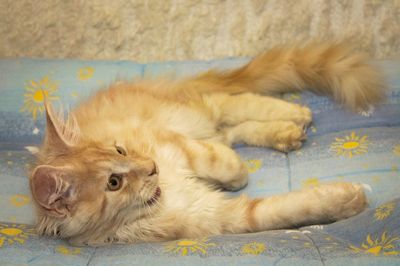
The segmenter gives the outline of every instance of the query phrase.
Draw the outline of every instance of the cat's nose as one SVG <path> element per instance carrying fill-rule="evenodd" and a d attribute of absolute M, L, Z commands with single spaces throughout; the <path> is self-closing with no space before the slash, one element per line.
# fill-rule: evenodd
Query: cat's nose
<path fill-rule="evenodd" d="M 137 162 L 137 160 L 134 166 L 133 166 L 130 172 L 130 174 L 134 177 L 151 177 L 149 178 L 155 177 L 159 174 L 159 170 L 157 164 L 152 160 L 142 160 L 141 162 Z"/>
<path fill-rule="evenodd" d="M 152 168 L 149 172 L 148 176 L 154 176 L 158 175 L 159 171 L 156 163 L 153 161 L 153 165 Z"/>
<path fill-rule="evenodd" d="M 146 161 L 141 172 L 141 174 L 142 176 L 153 177 L 157 176 L 159 172 L 157 165 L 153 160 L 150 160 Z"/>

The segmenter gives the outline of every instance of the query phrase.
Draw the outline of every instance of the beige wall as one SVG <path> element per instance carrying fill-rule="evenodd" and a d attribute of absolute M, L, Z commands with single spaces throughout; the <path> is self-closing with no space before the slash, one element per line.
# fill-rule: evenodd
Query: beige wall
<path fill-rule="evenodd" d="M 368 52 L 376 58 L 386 58 L 395 56 L 400 50 L 400 0 L 234 0 L 228 1 L 206 0 L 40 0 L 0 0 L 0 57 L 13 57 L 17 56 L 32 57 L 101 59 L 126 59 L 144 62 L 164 60 L 209 59 L 230 56 L 252 56 L 266 48 L 279 44 L 302 40 L 329 38 L 345 39 L 355 44 L 357 48 Z"/>

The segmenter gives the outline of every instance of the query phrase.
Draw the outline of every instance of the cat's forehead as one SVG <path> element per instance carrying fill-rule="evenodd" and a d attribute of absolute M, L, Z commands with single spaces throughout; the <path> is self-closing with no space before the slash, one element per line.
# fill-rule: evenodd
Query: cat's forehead
<path fill-rule="evenodd" d="M 81 178 L 94 178 L 102 180 L 109 177 L 112 173 L 128 173 L 150 159 L 148 157 L 133 151 L 126 153 L 125 149 L 122 153 L 118 150 L 121 146 L 116 146 L 116 142 L 114 141 L 111 143 L 106 143 L 88 142 L 78 146 L 72 147 L 66 152 L 54 158 L 50 161 L 44 162 L 44 164 L 48 164 L 57 167 L 62 167 L 67 169 L 75 176 Z M 119 142 L 118 145 L 122 145 Z"/>
<path fill-rule="evenodd" d="M 115 151 L 109 149 L 93 148 L 87 148 L 85 149 L 81 149 L 76 152 L 72 152 L 68 154 L 61 156 L 55 159 L 52 165 L 65 168 L 72 172 L 82 175 L 89 175 L 94 176 L 107 174 L 114 173 L 128 173 L 135 163 L 135 158 L 130 158 L 122 156 Z"/>
<path fill-rule="evenodd" d="M 86 164 L 108 161 L 119 160 L 124 159 L 119 156 L 115 150 L 111 147 L 96 145 L 92 145 L 88 146 L 87 145 L 83 146 L 73 147 L 68 153 L 62 155 L 59 159 L 65 162 L 71 162 L 78 163 L 80 162 Z"/>

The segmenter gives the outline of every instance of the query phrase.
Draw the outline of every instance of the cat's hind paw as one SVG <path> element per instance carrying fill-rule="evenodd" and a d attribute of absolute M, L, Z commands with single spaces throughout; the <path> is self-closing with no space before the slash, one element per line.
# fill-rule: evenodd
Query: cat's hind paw
<path fill-rule="evenodd" d="M 363 186 L 359 184 L 343 182 L 328 184 L 316 188 L 321 195 L 321 200 L 324 200 L 327 205 L 325 208 L 330 217 L 335 221 L 348 218 L 362 212 L 368 205 L 367 198 L 365 194 Z"/>
<path fill-rule="evenodd" d="M 363 186 L 359 184 L 349 183 L 340 183 L 340 185 L 344 191 L 344 195 L 341 202 L 343 207 L 341 212 L 337 213 L 337 219 L 343 219 L 348 218 L 362 212 L 368 205 L 367 198 L 365 194 Z"/>
<path fill-rule="evenodd" d="M 285 122 L 285 126 L 280 130 L 278 131 L 274 137 L 274 142 L 272 143 L 272 147 L 277 150 L 283 152 L 287 152 L 301 148 L 303 142 L 307 139 L 306 133 L 307 125 L 299 126 L 292 122 Z"/>

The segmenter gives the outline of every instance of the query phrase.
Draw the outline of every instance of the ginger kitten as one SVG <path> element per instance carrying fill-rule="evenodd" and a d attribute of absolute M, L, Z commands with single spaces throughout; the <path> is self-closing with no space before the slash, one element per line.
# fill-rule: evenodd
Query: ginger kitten
<path fill-rule="evenodd" d="M 140 241 L 160 241 L 229 233 L 240 233 L 296 227 L 301 225 L 330 222 L 349 217 L 363 211 L 368 203 L 361 185 L 346 183 L 335 183 L 266 198 L 251 199 L 244 195 L 233 199 L 215 188 L 215 184 L 226 190 L 239 190 L 247 184 L 248 174 L 242 161 L 231 147 L 235 142 L 271 148 L 284 152 L 300 148 L 305 138 L 305 129 L 312 120 L 311 111 L 306 107 L 262 95 L 309 89 L 316 93 L 330 96 L 338 102 L 354 110 L 379 102 L 384 97 L 383 82 L 379 74 L 361 54 L 351 52 L 345 45 L 331 44 L 315 44 L 304 47 L 282 47 L 266 52 L 240 68 L 223 72 L 213 71 L 178 81 L 144 81 L 136 83 L 119 83 L 98 92 L 71 112 L 66 121 L 60 115 L 55 115 L 50 106 L 46 108 L 47 125 L 45 139 L 38 155 L 37 165 L 30 175 L 30 187 L 37 210 L 37 228 L 40 233 L 69 239 L 71 243 L 78 245 L 101 245 L 107 243 L 130 243 Z"/>

